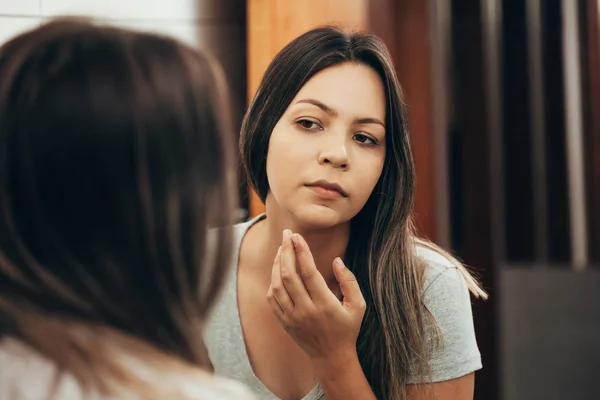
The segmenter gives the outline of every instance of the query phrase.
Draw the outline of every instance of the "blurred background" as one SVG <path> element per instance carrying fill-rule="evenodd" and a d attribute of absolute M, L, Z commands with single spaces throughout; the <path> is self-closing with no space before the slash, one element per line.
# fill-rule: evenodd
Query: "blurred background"
<path fill-rule="evenodd" d="M 381 37 L 389 48 L 405 91 L 418 176 L 418 189 L 415 211 L 420 232 L 455 253 L 478 272 L 491 295 L 490 301 L 474 303 L 476 330 L 485 368 L 476 377 L 476 400 L 600 399 L 600 0 L 147 0 L 0 0 L 0 43 L 50 17 L 67 14 L 85 15 L 123 26 L 169 34 L 214 54 L 221 62 L 229 78 L 237 128 L 247 104 L 271 58 L 288 42 L 313 26 L 331 24 L 371 31 Z M 241 182 L 240 219 L 259 213 L 263 207 Z"/>

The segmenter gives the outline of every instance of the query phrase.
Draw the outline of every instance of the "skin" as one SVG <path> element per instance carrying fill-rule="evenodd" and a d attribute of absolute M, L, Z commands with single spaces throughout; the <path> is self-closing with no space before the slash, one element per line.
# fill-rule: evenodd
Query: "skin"
<path fill-rule="evenodd" d="M 350 221 L 364 206 L 380 177 L 385 159 L 385 94 L 382 82 L 377 73 L 365 65 L 346 63 L 322 71 L 309 80 L 292 101 L 272 132 L 267 159 L 267 173 L 271 189 L 266 200 L 266 219 L 254 225 L 247 233 L 242 243 L 238 276 L 238 300 L 241 320 L 250 361 L 257 376 L 274 394 L 285 400 L 301 399 L 320 381 L 328 400 L 347 399 L 376 399 L 360 367 L 356 350 L 356 342 L 365 310 L 365 302 L 354 276 L 344 265 L 341 259 L 348 243 Z M 464 400 L 473 398 L 473 374 L 451 381 L 410 387 L 411 399 L 425 399 L 425 393 L 433 394 L 435 399 Z M 344 190 L 342 196 L 309 185 L 320 180 L 338 184 Z"/>

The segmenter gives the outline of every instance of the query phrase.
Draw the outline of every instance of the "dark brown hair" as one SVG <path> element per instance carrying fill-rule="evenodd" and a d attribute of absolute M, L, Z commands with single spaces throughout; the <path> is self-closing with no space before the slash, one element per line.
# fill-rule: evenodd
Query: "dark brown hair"
<path fill-rule="evenodd" d="M 266 167 L 268 144 L 272 130 L 302 86 L 318 72 L 330 67 L 348 62 L 364 64 L 376 71 L 383 81 L 386 98 L 386 156 L 382 174 L 367 203 L 351 223 L 351 232 L 345 261 L 356 276 L 367 303 L 367 309 L 357 344 L 359 358 L 364 372 L 378 398 L 394 400 L 406 400 L 408 377 L 416 375 L 425 376 L 428 372 L 427 358 L 428 320 L 432 316 L 423 310 L 422 299 L 425 266 L 416 253 L 415 244 L 427 247 L 442 254 L 457 264 L 472 292 L 478 296 L 486 297 L 476 281 L 460 263 L 434 244 L 416 238 L 411 217 L 415 190 L 415 173 L 405 108 L 399 83 L 388 51 L 382 41 L 373 35 L 362 33 L 348 33 L 334 27 L 322 27 L 311 30 L 289 43 L 273 60 L 265 74 L 243 122 L 240 146 L 243 164 L 249 181 L 264 202 L 269 191 Z"/>
<path fill-rule="evenodd" d="M 232 138 L 224 78 L 215 63 L 190 47 L 166 37 L 97 25 L 86 20 L 64 19 L 52 21 L 12 39 L 0 49 L 0 334 L 21 340 L 57 362 L 63 368 L 100 387 L 113 360 L 102 349 L 112 342 L 137 342 L 139 346 L 122 346 L 121 351 L 133 353 L 142 348 L 186 364 L 210 367 L 202 339 L 202 324 L 220 289 L 230 257 L 232 215 L 237 184 L 232 163 Z M 215 231 L 208 241 L 207 228 L 214 226 L 225 227 Z"/>

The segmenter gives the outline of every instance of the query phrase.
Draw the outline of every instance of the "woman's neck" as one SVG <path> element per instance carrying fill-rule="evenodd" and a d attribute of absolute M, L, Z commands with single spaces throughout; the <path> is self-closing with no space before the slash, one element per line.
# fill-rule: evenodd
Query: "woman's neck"
<path fill-rule="evenodd" d="M 333 260 L 338 256 L 343 258 L 349 239 L 350 227 L 349 223 L 334 226 L 329 228 L 317 229 L 311 229 L 304 227 L 292 216 L 284 212 L 267 207 L 267 218 L 257 224 L 254 230 L 253 240 L 256 257 L 261 259 L 259 264 L 269 268 L 269 274 L 278 248 L 282 243 L 283 229 L 289 229 L 294 233 L 302 235 L 310 247 L 316 266 L 330 287 L 337 287 L 337 282 L 333 273 Z"/>

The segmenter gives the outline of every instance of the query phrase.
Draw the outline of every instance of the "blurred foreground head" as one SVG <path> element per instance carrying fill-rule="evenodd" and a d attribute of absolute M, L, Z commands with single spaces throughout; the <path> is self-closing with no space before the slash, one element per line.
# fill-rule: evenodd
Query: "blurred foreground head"
<path fill-rule="evenodd" d="M 236 187 L 231 151 L 232 147 L 224 80 L 212 61 L 195 50 L 169 38 L 92 24 L 86 20 L 56 20 L 12 39 L 0 48 L 0 337 L 17 339 L 36 349 L 87 384 L 109 392 L 116 380 L 127 380 L 119 360 L 127 354 L 184 365 L 209 366 L 201 336 L 202 324 L 221 286 L 229 256 L 230 230 L 220 228 L 207 245 L 207 227 L 231 224 Z"/>

